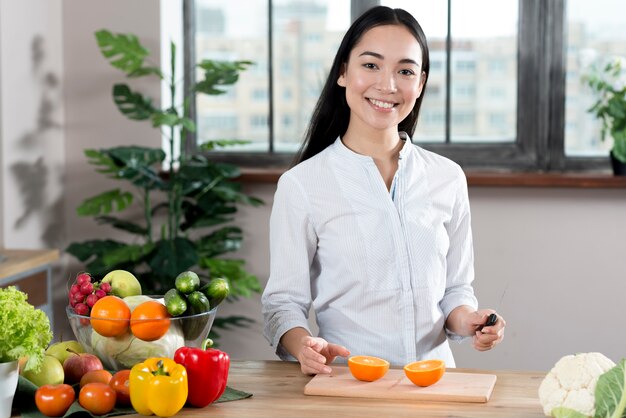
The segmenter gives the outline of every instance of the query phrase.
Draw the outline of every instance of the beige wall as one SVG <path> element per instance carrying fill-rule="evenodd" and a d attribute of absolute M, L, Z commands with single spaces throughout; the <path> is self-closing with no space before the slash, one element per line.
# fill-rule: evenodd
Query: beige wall
<path fill-rule="evenodd" d="M 97 174 L 83 156 L 83 149 L 126 144 L 153 145 L 160 142 L 158 132 L 143 123 L 129 121 L 117 113 L 110 96 L 111 85 L 122 80 L 121 74 L 106 64 L 96 48 L 93 32 L 101 28 L 135 33 L 155 52 L 160 43 L 159 2 L 151 0 L 63 0 L 0 0 L 0 163 L 1 223 L 5 246 L 35 248 L 54 245 L 62 249 L 71 241 L 111 236 L 109 230 L 75 215 L 75 207 L 86 197 L 117 185 Z M 482 306 L 496 306 L 505 287 L 509 284 L 500 312 L 509 320 L 506 341 L 492 353 L 475 353 L 466 343 L 454 348 L 460 366 L 517 369 L 547 369 L 563 354 L 585 351 L 601 351 L 616 360 L 626 354 L 621 308 L 623 296 L 626 292 L 626 260 L 622 236 L 626 230 L 626 192 L 622 190 L 470 188 L 476 256 L 476 291 Z M 245 231 L 244 246 L 239 255 L 247 260 L 249 269 L 265 283 L 268 273 L 267 225 L 275 184 L 247 184 L 247 191 L 267 201 L 263 208 L 243 208 L 236 221 Z M 257 320 L 252 327 L 225 332 L 221 346 L 236 359 L 276 358 L 261 335 L 260 297 L 225 306 L 219 314 L 241 313 Z M 63 313 L 66 278 L 80 268 L 65 257 L 55 274 L 56 338 L 70 334 Z M 44 69 L 58 76 L 59 86 L 49 90 L 33 69 L 32 42 L 37 33 L 44 37 Z M 60 125 L 38 132 L 38 111 L 48 94 L 55 105 L 50 116 Z M 157 81 L 132 83 L 139 89 L 158 98 L 160 89 Z M 15 177 L 16 165 L 35 172 L 24 177 Z M 40 191 L 39 206 L 26 199 L 36 191 Z M 56 96 L 61 87 L 64 96 Z"/>

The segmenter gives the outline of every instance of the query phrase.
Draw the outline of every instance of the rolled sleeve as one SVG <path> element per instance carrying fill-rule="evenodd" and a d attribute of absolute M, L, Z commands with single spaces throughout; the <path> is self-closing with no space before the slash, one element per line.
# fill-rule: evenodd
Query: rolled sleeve
<path fill-rule="evenodd" d="M 308 322 L 308 313 L 312 303 L 311 298 L 310 268 L 317 246 L 317 240 L 311 217 L 306 195 L 298 182 L 291 178 L 288 171 L 280 178 L 275 196 L 270 219 L 270 276 L 262 296 L 262 310 L 264 318 L 264 336 L 275 349 L 278 356 L 285 361 L 294 359 L 280 344 L 280 340 L 284 333 L 296 327 L 302 327 L 310 332 Z"/>
<path fill-rule="evenodd" d="M 473 246 L 469 200 L 465 176 L 459 168 L 460 172 L 454 208 L 452 217 L 447 227 L 450 240 L 450 244 L 447 256 L 447 266 L 446 289 L 440 304 L 442 310 L 446 318 L 456 308 L 463 305 L 468 305 L 477 310 L 478 304 L 472 285 L 474 277 L 474 265 Z M 468 337 L 457 335 L 446 330 L 447 335 L 451 340 L 460 341 Z"/>

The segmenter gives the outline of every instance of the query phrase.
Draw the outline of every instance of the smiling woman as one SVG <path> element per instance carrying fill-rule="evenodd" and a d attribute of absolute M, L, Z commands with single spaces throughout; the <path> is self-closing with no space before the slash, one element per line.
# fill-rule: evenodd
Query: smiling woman
<path fill-rule="evenodd" d="M 437 358 L 454 367 L 454 362 L 448 341 L 472 337 L 477 351 L 489 350 L 502 340 L 505 321 L 500 316 L 494 324 L 484 326 L 493 309 L 478 309 L 473 289 L 473 254 L 466 180 L 460 167 L 452 161 L 416 146 L 411 143 L 429 74 L 429 52 L 425 36 L 418 22 L 407 11 L 379 6 L 370 9 L 355 21 L 342 40 L 319 98 L 296 165 L 279 179 L 270 222 L 270 277 L 262 298 L 265 321 L 265 335 L 281 358 L 296 358 L 305 374 L 330 373 L 329 364 L 338 356 L 375 356 L 396 365 Z M 306 313 L 313 306 L 319 328 L 319 337 L 313 337 L 309 329 Z"/>

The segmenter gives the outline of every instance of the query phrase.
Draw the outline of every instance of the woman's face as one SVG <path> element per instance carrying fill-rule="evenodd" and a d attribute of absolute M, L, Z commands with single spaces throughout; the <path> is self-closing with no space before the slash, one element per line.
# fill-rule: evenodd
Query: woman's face
<path fill-rule="evenodd" d="M 346 98 L 350 111 L 349 129 L 359 131 L 397 129 L 398 124 L 408 116 L 422 92 L 424 76 L 422 72 L 422 52 L 418 41 L 403 25 L 385 25 L 372 28 L 366 32 L 352 50 L 337 83 L 346 89 Z"/>

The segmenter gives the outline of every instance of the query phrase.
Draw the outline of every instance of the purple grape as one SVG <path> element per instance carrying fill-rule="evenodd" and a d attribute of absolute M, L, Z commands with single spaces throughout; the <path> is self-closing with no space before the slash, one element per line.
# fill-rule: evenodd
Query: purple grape
<path fill-rule="evenodd" d="M 72 298 L 70 298 L 70 306 L 72 307 L 76 307 L 74 306 L 78 303 Z"/>
<path fill-rule="evenodd" d="M 75 293 L 73 296 L 73 300 L 77 303 L 82 302 L 84 301 L 85 295 L 79 292 L 80 293 Z"/>
<path fill-rule="evenodd" d="M 104 297 L 107 295 L 105 291 L 101 289 L 99 289 L 95 291 L 95 295 L 99 298 L 103 298 Z"/>
<path fill-rule="evenodd" d="M 105 282 L 100 284 L 100 289 L 104 291 L 107 295 L 108 294 L 111 292 L 112 288 L 110 284 L 111 283 Z"/>
<path fill-rule="evenodd" d="M 85 316 L 86 314 L 87 316 L 90 310 L 88 306 L 86 304 L 82 303 L 77 303 L 74 307 L 76 314 Z"/>

